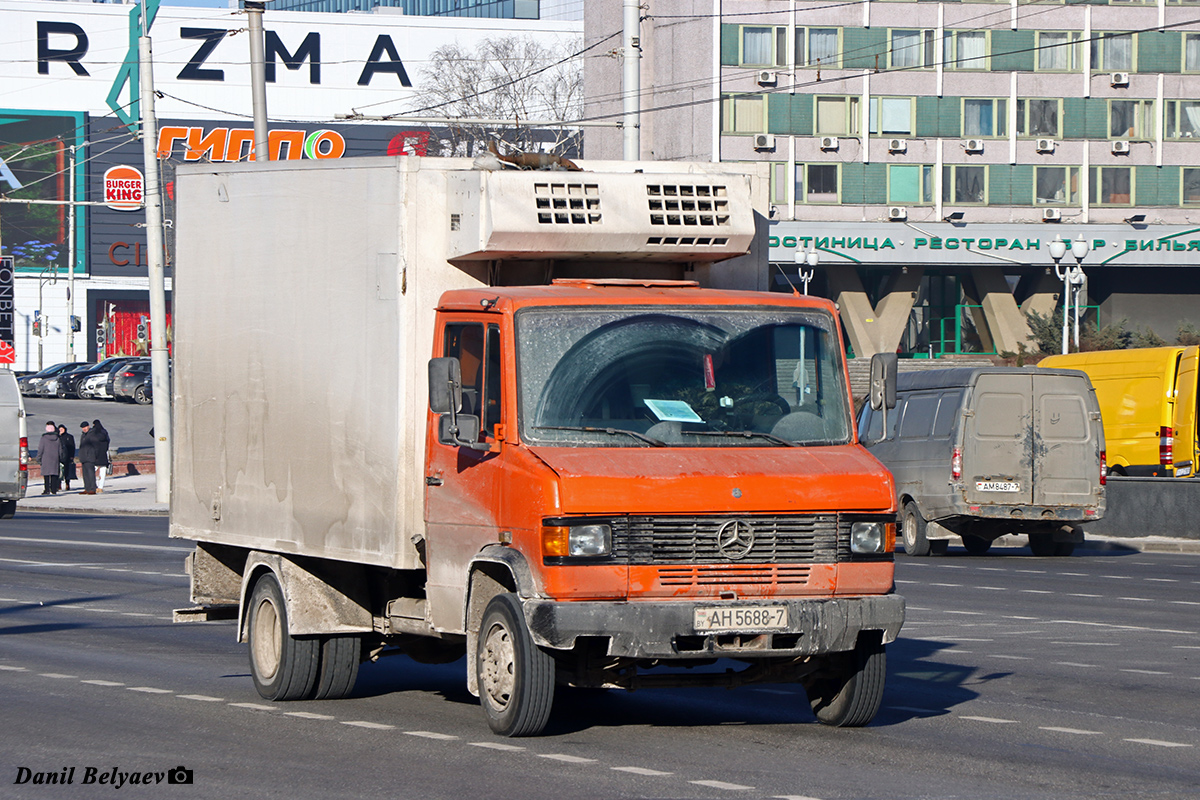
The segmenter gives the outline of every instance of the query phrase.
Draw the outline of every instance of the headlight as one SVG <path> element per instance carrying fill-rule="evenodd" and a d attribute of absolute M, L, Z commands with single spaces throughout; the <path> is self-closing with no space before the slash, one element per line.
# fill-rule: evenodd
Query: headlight
<path fill-rule="evenodd" d="M 886 552 L 887 534 L 884 522 L 854 522 L 851 526 L 850 545 L 852 553 L 861 554 L 880 554 Z"/>
<path fill-rule="evenodd" d="M 543 552 L 546 557 L 590 557 L 605 556 L 611 554 L 612 540 L 611 527 L 607 524 L 578 524 L 576 525 L 547 525 L 542 528 Z"/>

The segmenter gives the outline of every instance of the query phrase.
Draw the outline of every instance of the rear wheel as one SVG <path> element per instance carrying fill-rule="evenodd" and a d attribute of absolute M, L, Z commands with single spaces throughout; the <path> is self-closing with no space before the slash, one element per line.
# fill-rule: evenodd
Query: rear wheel
<path fill-rule="evenodd" d="M 875 716 L 882 702 L 886 673 L 886 652 L 880 631 L 863 631 L 859 636 L 855 649 L 848 653 L 840 653 L 828 657 L 828 663 L 805 684 L 811 707 L 819 722 L 834 727 L 859 727 L 867 725 Z"/>
<path fill-rule="evenodd" d="M 132 398 L 138 404 L 145 405 L 151 403 L 151 399 L 147 394 L 144 386 L 139 386 L 135 388 Z"/>
<path fill-rule="evenodd" d="M 495 733 L 510 737 L 539 735 L 548 722 L 553 702 L 555 686 L 555 662 L 550 655 L 535 645 L 525 625 L 523 612 L 515 594 L 499 594 L 489 602 L 482 617 L 477 649 L 476 666 L 480 698 L 489 725 Z"/>
<path fill-rule="evenodd" d="M 256 688 L 263 698 L 278 701 L 306 699 L 317 685 L 320 648 L 320 640 L 314 637 L 293 637 L 288 632 L 288 616 L 281 588 L 273 574 L 260 577 L 251 594 L 247 631 L 249 643 L 251 673 Z"/>
<path fill-rule="evenodd" d="M 993 540 L 986 538 L 966 534 L 962 536 L 962 540 L 964 547 L 970 555 L 977 556 L 985 555 L 991 548 Z"/>
<path fill-rule="evenodd" d="M 928 556 L 931 551 L 930 544 L 926 536 L 926 522 L 915 502 L 910 500 L 904 506 L 902 520 L 902 534 L 905 553 L 912 556 Z"/>
<path fill-rule="evenodd" d="M 340 699 L 349 695 L 354 688 L 361 659 L 361 637 L 357 635 L 335 635 L 321 638 L 319 678 L 312 699 Z"/>
<path fill-rule="evenodd" d="M 1052 533 L 1029 533 L 1029 544 L 1033 555 L 1041 557 L 1063 557 L 1072 555 L 1075 548 L 1075 542 L 1055 542 Z"/>
<path fill-rule="evenodd" d="M 17 500 L 4 500 L 0 502 L 0 519 L 10 519 L 14 517 L 17 504 Z"/>

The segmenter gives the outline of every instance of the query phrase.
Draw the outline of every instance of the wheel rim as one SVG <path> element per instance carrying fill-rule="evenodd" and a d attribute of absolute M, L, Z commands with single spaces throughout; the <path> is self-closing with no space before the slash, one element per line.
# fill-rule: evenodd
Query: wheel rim
<path fill-rule="evenodd" d="M 256 669 L 265 681 L 272 679 L 278 670 L 282 648 L 282 625 L 276 608 L 270 600 L 265 599 L 260 602 L 255 611 L 252 635 L 252 651 Z"/>
<path fill-rule="evenodd" d="M 916 547 L 916 522 L 914 516 L 910 513 L 905 513 L 903 521 L 903 539 L 907 550 Z"/>
<path fill-rule="evenodd" d="M 504 710 L 511 701 L 515 686 L 515 674 L 514 670 L 515 652 L 510 632 L 503 625 L 496 623 L 488 630 L 481 655 L 482 679 L 484 692 L 496 708 Z"/>

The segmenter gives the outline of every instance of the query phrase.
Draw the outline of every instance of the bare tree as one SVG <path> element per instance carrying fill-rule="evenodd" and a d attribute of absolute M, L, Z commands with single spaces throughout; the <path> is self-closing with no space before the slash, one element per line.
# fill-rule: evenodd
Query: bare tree
<path fill-rule="evenodd" d="M 578 130 L 569 128 L 569 122 L 582 118 L 582 59 L 570 57 L 582 47 L 578 40 L 551 49 L 529 36 L 511 36 L 485 40 L 475 52 L 469 52 L 456 43 L 437 48 L 422 73 L 422 89 L 416 97 L 413 113 L 448 117 L 448 135 L 439 141 L 441 155 L 472 156 L 486 148 L 487 141 L 499 139 L 518 150 L 566 153 L 578 148 Z M 549 120 L 563 125 L 548 128 L 506 127 L 452 122 L 457 119 Z M 438 149 L 430 141 L 429 150 Z"/>

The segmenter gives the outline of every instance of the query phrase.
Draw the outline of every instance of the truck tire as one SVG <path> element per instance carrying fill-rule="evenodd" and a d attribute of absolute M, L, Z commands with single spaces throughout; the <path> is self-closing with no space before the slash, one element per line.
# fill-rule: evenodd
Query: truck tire
<path fill-rule="evenodd" d="M 0 502 L 0 519 L 10 519 L 14 517 L 17 505 L 17 500 L 4 500 Z"/>
<path fill-rule="evenodd" d="M 859 637 L 854 651 L 830 655 L 829 661 L 805 686 L 813 712 L 821 724 L 837 727 L 859 727 L 867 725 L 875 716 L 882 702 L 886 675 L 886 652 L 880 631 L 863 631 Z"/>
<path fill-rule="evenodd" d="M 293 637 L 288 632 L 288 619 L 286 606 L 281 589 L 274 575 L 266 574 L 256 582 L 251 594 L 247 627 L 250 655 L 251 674 L 256 688 L 262 697 L 276 701 L 305 699 L 311 695 L 317 684 L 320 649 L 320 640 L 313 637 Z"/>
<path fill-rule="evenodd" d="M 926 522 L 915 502 L 910 500 L 905 503 L 903 510 L 901 523 L 904 548 L 907 555 L 923 557 L 930 555 L 931 550 L 930 543 L 926 536 Z"/>
<path fill-rule="evenodd" d="M 476 666 L 480 699 L 489 725 L 493 732 L 506 737 L 534 736 L 540 734 L 549 720 L 555 689 L 555 663 L 552 657 L 534 644 L 525 624 L 520 603 L 514 594 L 504 593 L 493 597 L 485 609 L 480 626 L 476 660 Z"/>
<path fill-rule="evenodd" d="M 355 685 L 361 659 L 361 637 L 357 635 L 333 635 L 321 638 L 319 677 L 312 699 L 343 699 L 351 693 Z"/>

